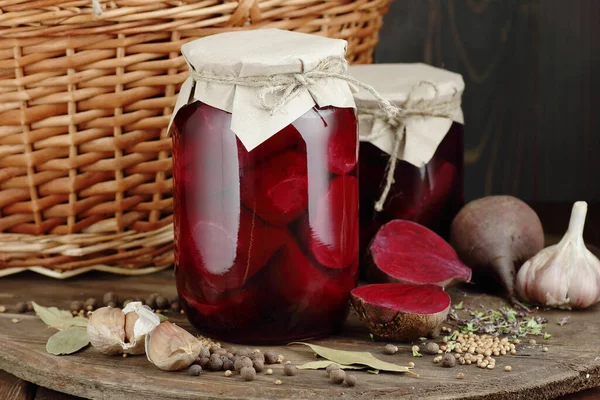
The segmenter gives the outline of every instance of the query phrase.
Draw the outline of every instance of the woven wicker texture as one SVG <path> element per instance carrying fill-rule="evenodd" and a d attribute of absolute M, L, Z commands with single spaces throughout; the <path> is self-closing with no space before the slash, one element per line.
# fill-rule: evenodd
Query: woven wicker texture
<path fill-rule="evenodd" d="M 179 87 L 187 75 L 187 68 L 179 50 L 183 43 L 196 38 L 227 31 L 260 28 L 280 28 L 347 39 L 349 62 L 369 64 L 389 0 L 243 0 L 239 1 L 183 0 L 164 1 L 135 0 L 99 1 L 102 10 L 94 10 L 92 0 L 0 0 L 0 233 L 0 268 L 29 267 L 33 266 L 65 271 L 99 264 L 133 269 L 172 263 L 172 211 L 171 142 L 166 130 Z"/>

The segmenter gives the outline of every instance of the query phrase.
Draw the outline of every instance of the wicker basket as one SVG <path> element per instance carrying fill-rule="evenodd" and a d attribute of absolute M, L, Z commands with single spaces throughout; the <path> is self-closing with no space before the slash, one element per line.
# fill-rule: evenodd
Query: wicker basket
<path fill-rule="evenodd" d="M 348 59 L 355 63 L 370 63 L 384 14 L 390 0 L 161 0 L 0 0 L 0 276 L 28 269 L 60 278 L 95 269 L 134 274 L 154 271 L 172 264 L 172 215 L 171 140 L 165 132 L 179 86 L 188 74 L 179 49 L 184 42 L 200 37 L 226 31 L 270 27 L 324 35 L 349 40 Z"/>

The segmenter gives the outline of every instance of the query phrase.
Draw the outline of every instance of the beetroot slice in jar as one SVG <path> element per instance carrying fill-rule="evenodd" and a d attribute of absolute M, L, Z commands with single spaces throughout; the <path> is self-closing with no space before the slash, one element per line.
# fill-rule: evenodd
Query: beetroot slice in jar
<path fill-rule="evenodd" d="M 317 157 L 321 157 L 323 149 L 327 147 L 327 166 L 329 171 L 334 174 L 340 175 L 348 173 L 354 169 L 357 163 L 357 149 L 358 145 L 357 132 L 357 127 L 354 109 L 347 108 L 337 109 L 327 107 L 320 109 L 313 108 L 302 117 L 296 120 L 293 124 L 304 139 L 309 157 L 313 154 Z"/>
<path fill-rule="evenodd" d="M 372 333 L 377 336 L 385 339 L 397 341 L 412 341 L 420 338 L 434 335 L 448 314 L 451 302 L 450 296 L 441 287 L 434 285 L 419 285 L 392 283 L 367 285 L 354 289 L 351 294 L 351 300 L 353 305 L 360 317 Z"/>
<path fill-rule="evenodd" d="M 189 244 L 193 253 L 205 284 L 219 291 L 237 288 L 243 285 L 266 264 L 276 250 L 283 245 L 283 239 L 284 231 L 268 225 L 257 216 L 244 208 L 241 208 L 238 231 L 209 220 L 202 220 L 193 225 Z M 185 247 L 182 251 L 189 251 Z"/>
<path fill-rule="evenodd" d="M 196 293 L 190 293 L 180 290 L 180 297 L 183 301 L 185 311 L 189 318 L 193 320 L 197 325 L 213 330 L 215 326 L 222 330 L 236 329 L 246 327 L 255 321 L 259 311 L 259 306 L 262 301 L 262 292 L 257 285 L 251 285 L 250 284 L 241 288 L 213 295 L 208 299 L 199 298 Z"/>
<path fill-rule="evenodd" d="M 293 150 L 303 143 L 302 138 L 297 131 L 290 126 L 288 126 L 271 137 L 250 152 L 249 153 L 238 138 L 238 155 L 240 162 L 240 168 L 247 169 L 252 168 L 266 160 L 281 153 L 286 150 Z"/>
<path fill-rule="evenodd" d="M 331 268 L 346 268 L 358 258 L 358 182 L 354 176 L 344 175 L 334 179 L 330 182 L 328 190 L 318 201 L 317 205 L 316 216 L 310 216 L 311 222 L 310 250 L 317 261 L 324 266 Z"/>
<path fill-rule="evenodd" d="M 413 222 L 401 220 L 394 220 L 381 227 L 370 246 L 374 264 L 369 272 L 371 280 L 381 282 L 396 282 L 420 284 L 434 284 L 444 287 L 463 281 L 469 281 L 471 277 L 471 269 L 462 263 L 454 249 L 444 240 L 428 228 Z"/>
<path fill-rule="evenodd" d="M 241 195 L 243 204 L 253 211 L 270 224 L 277 226 L 285 226 L 300 216 L 308 208 L 307 162 L 305 157 L 296 151 L 285 151 L 259 165 L 245 174 L 241 180 Z"/>
<path fill-rule="evenodd" d="M 277 252 L 271 261 L 267 272 L 270 284 L 293 308 L 296 312 L 307 313 L 311 315 L 332 316 L 345 308 L 349 295 L 350 290 L 355 287 L 357 276 L 357 264 L 338 273 L 325 271 L 313 264 L 294 241 L 289 236 L 286 245 Z"/>

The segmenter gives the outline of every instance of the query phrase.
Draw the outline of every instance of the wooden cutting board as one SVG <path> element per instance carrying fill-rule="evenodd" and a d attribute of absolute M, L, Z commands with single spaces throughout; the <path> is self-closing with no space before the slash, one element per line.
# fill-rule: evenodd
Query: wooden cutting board
<path fill-rule="evenodd" d="M 125 400 L 172 399 L 330 399 L 335 398 L 356 399 L 459 399 L 549 399 L 561 395 L 600 386 L 600 306 L 581 312 L 541 312 L 549 321 L 547 330 L 554 336 L 548 340 L 538 339 L 539 345 L 520 345 L 518 355 L 499 357 L 495 370 L 482 370 L 473 365 L 447 369 L 431 362 L 434 356 L 412 357 L 409 344 L 402 345 L 399 353 L 392 356 L 382 354 L 383 343 L 373 342 L 355 314 L 351 313 L 343 333 L 314 343 L 341 349 L 367 351 L 384 360 L 402 365 L 415 361 L 417 377 L 402 374 L 355 372 L 359 381 L 355 388 L 334 385 L 328 382 L 324 371 L 300 371 L 293 377 L 282 376 L 282 365 L 273 365 L 274 375 L 259 374 L 256 381 L 244 382 L 237 376 L 227 378 L 221 373 L 206 372 L 199 377 L 191 377 L 182 372 L 162 372 L 149 363 L 144 356 L 126 358 L 105 356 L 90 348 L 73 355 L 57 357 L 45 352 L 45 342 L 55 331 L 46 327 L 35 315 L 0 313 L 0 368 L 26 381 L 62 392 L 87 398 Z M 0 280 L 0 303 L 10 308 L 18 301 L 33 300 L 41 304 L 67 308 L 71 300 L 99 297 L 109 288 L 123 296 L 134 297 L 159 292 L 169 296 L 175 296 L 171 270 L 150 276 L 129 278 L 92 274 L 62 282 L 28 273 Z M 496 308 L 504 303 L 499 298 L 454 290 L 452 294 L 455 301 L 476 307 Z M 274 349 L 296 364 L 314 360 L 314 355 L 302 346 L 279 346 Z M 183 316 L 173 315 L 172 320 L 191 330 Z M 566 315 L 572 316 L 568 323 L 561 327 L 556 324 L 557 319 Z M 512 372 L 503 372 L 505 364 L 512 366 Z M 456 379 L 457 372 L 463 372 L 465 379 Z M 282 379 L 283 385 L 274 385 L 274 379 Z M 548 346 L 549 352 L 542 352 L 542 345 Z"/>

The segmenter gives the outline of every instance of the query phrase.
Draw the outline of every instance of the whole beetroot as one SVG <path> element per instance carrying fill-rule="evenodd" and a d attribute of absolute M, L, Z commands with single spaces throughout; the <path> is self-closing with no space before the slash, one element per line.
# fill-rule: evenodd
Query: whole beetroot
<path fill-rule="evenodd" d="M 544 247 L 544 235 L 542 226 L 538 216 L 526 203 L 512 196 L 489 196 L 469 202 L 456 216 L 451 227 L 450 242 L 463 262 L 473 270 L 474 281 L 488 287 L 499 285 L 511 302 L 519 304 L 515 297 L 514 286 L 516 273 L 523 263 L 535 255 Z"/>

